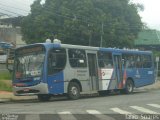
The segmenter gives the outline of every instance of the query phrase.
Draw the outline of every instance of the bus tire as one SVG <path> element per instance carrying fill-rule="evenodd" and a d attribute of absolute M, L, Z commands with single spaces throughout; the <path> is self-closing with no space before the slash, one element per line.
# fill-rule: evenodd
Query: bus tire
<path fill-rule="evenodd" d="M 44 94 L 38 94 L 40 95 L 36 95 L 38 96 L 38 100 L 41 101 L 45 102 L 43 101 L 49 101 L 51 97 L 50 95 Z"/>
<path fill-rule="evenodd" d="M 75 82 L 71 82 L 69 85 L 68 90 L 68 98 L 74 100 L 79 99 L 80 95 L 80 89 L 79 85 Z"/>
<path fill-rule="evenodd" d="M 134 88 L 134 84 L 132 80 L 128 79 L 130 80 L 127 80 L 126 85 L 124 91 L 126 94 L 130 94 L 133 93 Z"/>

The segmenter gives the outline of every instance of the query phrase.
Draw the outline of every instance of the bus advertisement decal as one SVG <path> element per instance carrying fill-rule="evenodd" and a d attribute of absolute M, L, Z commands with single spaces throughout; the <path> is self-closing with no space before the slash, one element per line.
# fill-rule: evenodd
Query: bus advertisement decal
<path fill-rule="evenodd" d="M 111 79 L 113 74 L 113 69 L 101 69 L 100 72 L 101 72 L 101 76 L 100 76 L 102 80 L 107 79 Z"/>

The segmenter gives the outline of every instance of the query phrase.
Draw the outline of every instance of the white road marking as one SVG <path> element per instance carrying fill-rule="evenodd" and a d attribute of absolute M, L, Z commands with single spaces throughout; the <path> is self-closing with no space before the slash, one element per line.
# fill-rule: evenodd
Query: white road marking
<path fill-rule="evenodd" d="M 146 104 L 148 105 L 156 108 L 160 108 L 160 105 L 158 104 Z"/>
<path fill-rule="evenodd" d="M 86 110 L 86 112 L 90 114 L 95 116 L 97 119 L 102 120 L 115 120 L 115 119 L 109 116 L 105 115 L 104 115 L 100 112 L 96 110 Z"/>
<path fill-rule="evenodd" d="M 86 109 L 87 113 L 92 114 L 102 114 L 102 113 L 96 110 L 87 110 Z"/>
<path fill-rule="evenodd" d="M 149 109 L 143 108 L 144 107 L 134 106 L 129 106 L 132 108 L 144 113 L 153 114 L 158 114 L 158 113 Z"/>
<path fill-rule="evenodd" d="M 73 114 L 69 111 L 65 111 L 61 112 L 58 112 L 58 114 L 61 120 L 78 120 L 73 116 L 75 115 L 71 115 Z"/>
<path fill-rule="evenodd" d="M 58 112 L 58 114 L 73 114 L 69 111 L 64 111 L 62 112 Z"/>
<path fill-rule="evenodd" d="M 111 110 L 117 113 L 122 114 L 133 114 L 130 112 L 126 111 L 119 108 L 110 108 Z"/>

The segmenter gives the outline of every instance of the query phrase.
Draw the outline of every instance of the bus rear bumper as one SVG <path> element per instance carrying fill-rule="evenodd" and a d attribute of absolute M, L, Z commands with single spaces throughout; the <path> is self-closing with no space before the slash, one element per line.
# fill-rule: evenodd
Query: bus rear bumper
<path fill-rule="evenodd" d="M 40 83 L 40 84 L 34 86 L 24 87 L 19 87 L 13 86 L 13 92 L 15 96 L 27 96 L 41 94 L 48 94 L 49 93 L 48 90 L 48 85 L 44 83 Z"/>

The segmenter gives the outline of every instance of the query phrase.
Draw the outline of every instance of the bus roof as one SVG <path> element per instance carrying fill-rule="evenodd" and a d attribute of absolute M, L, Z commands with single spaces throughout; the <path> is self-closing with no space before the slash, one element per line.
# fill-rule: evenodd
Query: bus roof
<path fill-rule="evenodd" d="M 47 49 L 54 48 L 52 47 L 57 48 L 75 48 L 80 49 L 93 50 L 99 50 L 99 47 L 86 46 L 78 45 L 66 44 L 62 44 L 48 43 L 34 43 L 36 44 L 32 44 L 17 48 L 18 49 L 20 49 L 26 47 L 38 45 L 42 45 Z"/>
<path fill-rule="evenodd" d="M 31 46 L 38 45 L 42 45 L 47 49 L 54 48 L 52 47 L 57 48 L 74 48 L 81 49 L 90 50 L 101 51 L 108 52 L 106 51 L 110 52 L 121 53 L 136 54 L 150 54 L 153 52 L 149 51 L 140 51 L 136 49 L 125 49 L 111 48 L 96 47 L 88 46 L 76 45 L 66 44 L 62 44 L 48 43 L 35 43 L 37 44 L 32 44 L 21 47 L 20 48 Z"/>
<path fill-rule="evenodd" d="M 152 52 L 150 51 L 141 51 L 137 49 L 125 49 L 111 48 L 100 48 L 100 51 L 105 51 L 103 52 L 107 51 L 105 52 L 109 51 L 108 52 L 123 53 L 125 53 L 128 54 L 126 53 L 131 54 L 152 54 Z"/>

